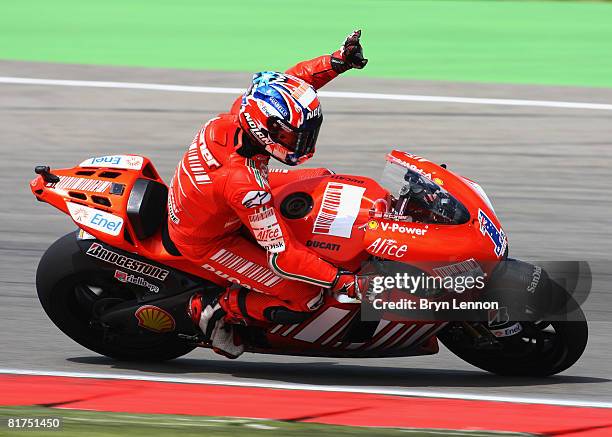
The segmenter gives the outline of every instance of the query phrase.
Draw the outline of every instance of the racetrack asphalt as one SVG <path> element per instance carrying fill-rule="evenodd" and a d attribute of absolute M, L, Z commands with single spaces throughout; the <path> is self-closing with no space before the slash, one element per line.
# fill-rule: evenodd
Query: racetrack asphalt
<path fill-rule="evenodd" d="M 395 147 L 447 164 L 453 170 L 479 182 L 491 197 L 509 238 L 511 256 L 524 260 L 593 260 L 602 272 L 587 304 L 587 314 L 592 318 L 589 347 L 579 362 L 561 375 L 545 379 L 497 377 L 476 369 L 444 350 L 430 357 L 349 360 L 274 356 L 246 355 L 234 362 L 199 349 L 183 358 L 168 363 L 148 365 L 112 361 L 87 350 L 65 337 L 47 318 L 37 300 L 34 282 L 35 268 L 45 249 L 57 238 L 75 228 L 70 219 L 49 206 L 37 203 L 27 187 L 35 165 L 48 164 L 53 168 L 71 167 L 91 156 L 122 153 L 139 153 L 150 157 L 166 181 L 201 122 L 229 108 L 234 96 L 153 91 L 0 84 L 0 178 L 3 187 L 0 233 L 0 368 L 177 376 L 240 381 L 258 381 L 348 385 L 358 387 L 401 387 L 430 391 L 600 401 L 612 401 L 610 337 L 612 328 L 610 291 L 605 279 L 610 279 L 612 247 L 612 200 L 608 186 L 612 172 L 612 113 L 605 111 L 546 108 L 467 105 L 444 103 L 346 100 L 331 98 L 322 100 L 325 117 L 313 166 L 327 166 L 339 172 L 379 177 L 384 163 L 384 154 Z M 491 85 L 357 78 L 339 78 L 325 90 L 572 101 L 599 103 L 612 103 L 612 89 L 510 85 Z M 102 80 L 230 87 L 246 87 L 250 73 L 236 73 L 86 66 L 0 61 L 0 75 L 60 79 Z"/>

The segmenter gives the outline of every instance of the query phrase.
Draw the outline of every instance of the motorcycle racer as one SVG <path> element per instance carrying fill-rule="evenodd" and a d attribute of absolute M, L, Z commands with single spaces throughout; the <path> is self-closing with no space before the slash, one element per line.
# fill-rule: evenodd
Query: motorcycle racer
<path fill-rule="evenodd" d="M 309 169 L 270 173 L 267 166 L 270 156 L 290 166 L 302 164 L 313 156 L 323 116 L 316 91 L 341 73 L 353 68 L 362 69 L 366 64 L 360 42 L 361 30 L 350 33 L 339 49 L 332 54 L 299 63 L 284 73 L 266 71 L 254 75 L 250 88 L 234 102 L 229 113 L 221 114 L 206 123 L 199 131 L 178 165 L 171 183 L 168 198 L 168 225 L 170 237 L 182 255 L 217 276 L 220 283 L 229 287 L 220 296 L 212 298 L 197 294 L 190 300 L 189 313 L 215 351 L 231 358 L 239 356 L 244 349 L 233 325 L 250 319 L 285 324 L 302 322 L 323 303 L 325 288 L 357 298 L 354 274 L 339 269 L 320 258 L 294 238 L 273 203 L 271 188 L 291 180 L 298 180 L 332 173 L 325 169 Z M 246 235 L 240 231 L 245 228 L 249 231 Z"/>

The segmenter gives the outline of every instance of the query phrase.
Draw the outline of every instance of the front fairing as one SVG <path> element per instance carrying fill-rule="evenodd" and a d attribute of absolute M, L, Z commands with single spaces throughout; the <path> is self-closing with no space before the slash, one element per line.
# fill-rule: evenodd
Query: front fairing
<path fill-rule="evenodd" d="M 370 255 L 408 264 L 423 265 L 424 270 L 431 271 L 427 266 L 442 266 L 474 259 L 483 264 L 487 263 L 492 266 L 483 270 L 490 271 L 502 257 L 506 244 L 505 235 L 492 209 L 477 190 L 462 177 L 427 160 L 394 150 L 390 155 L 390 160 L 398 163 L 395 169 L 402 182 L 407 171 L 421 176 L 440 188 L 447 198 L 458 204 L 454 211 L 462 210 L 462 214 L 436 214 L 423 221 L 423 216 L 394 214 L 390 209 L 402 185 L 388 185 L 389 180 L 398 180 L 397 173 L 393 179 L 387 173 L 382 179 L 382 185 L 366 177 L 338 174 L 295 181 L 273 189 L 274 202 L 292 233 L 300 243 L 335 265 L 355 272 Z M 303 211 L 295 215 L 293 210 Z"/>
<path fill-rule="evenodd" d="M 421 157 L 398 151 L 394 151 L 387 156 L 387 166 L 380 183 L 390 192 L 386 212 L 375 212 L 367 226 L 364 241 L 367 250 L 370 254 L 383 258 L 419 266 L 427 271 L 431 271 L 433 266 L 458 263 L 474 259 L 482 265 L 485 272 L 490 272 L 506 254 L 507 242 L 505 234 L 489 200 L 480 186 L 440 166 Z M 452 216 L 432 214 L 412 214 L 410 209 L 397 209 L 397 202 L 406 183 L 406 175 L 416 175 L 427 185 L 438 188 L 438 193 L 456 203 L 454 211 L 462 211 Z"/>
<path fill-rule="evenodd" d="M 388 158 L 381 180 L 381 185 L 389 190 L 390 196 L 387 203 L 388 213 L 398 221 L 431 224 L 462 224 L 468 221 L 470 217 L 469 213 L 465 206 L 443 187 L 443 181 L 439 178 L 433 178 L 429 175 L 412 166 L 407 166 L 401 161 Z"/>

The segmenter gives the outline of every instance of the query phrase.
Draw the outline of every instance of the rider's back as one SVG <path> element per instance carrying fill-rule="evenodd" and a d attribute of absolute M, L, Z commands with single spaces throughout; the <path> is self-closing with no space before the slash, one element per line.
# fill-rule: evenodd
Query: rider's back
<path fill-rule="evenodd" d="M 241 141 L 241 136 L 237 116 L 228 112 L 211 120 L 200 129 L 178 165 L 171 183 L 168 201 L 169 217 L 169 229 L 171 238 L 182 247 L 188 247 L 197 252 L 198 246 L 205 246 L 212 241 L 237 232 L 242 223 L 231 205 L 233 193 L 259 185 L 261 178 L 257 177 L 263 163 L 258 162 L 263 157 L 259 156 L 248 159 L 235 152 Z"/>

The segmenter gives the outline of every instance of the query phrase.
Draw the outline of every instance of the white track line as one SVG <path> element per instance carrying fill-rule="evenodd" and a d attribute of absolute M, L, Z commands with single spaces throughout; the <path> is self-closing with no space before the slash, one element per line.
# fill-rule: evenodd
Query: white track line
<path fill-rule="evenodd" d="M 203 378 L 174 377 L 108 373 L 82 372 L 52 371 L 0 368 L 0 374 L 68 377 L 146 381 L 187 384 L 220 385 L 238 387 L 249 387 L 292 390 L 356 393 L 377 394 L 413 397 L 438 398 L 516 403 L 601 408 L 612 408 L 612 402 L 604 402 L 581 400 L 535 398 L 515 396 L 496 396 L 473 393 L 444 392 L 413 390 L 399 388 L 395 389 L 383 387 L 363 387 L 332 385 L 322 385 L 295 383 L 282 383 L 258 381 L 240 381 Z"/>
<path fill-rule="evenodd" d="M 612 111 L 612 104 L 538 100 L 483 98 L 398 94 L 322 91 L 321 91 L 317 93 L 322 97 L 335 98 L 425 102 L 464 104 L 515 106 L 538 107 L 569 109 L 603 110 Z M 131 89 L 143 90 L 180 92 L 240 95 L 244 92 L 243 88 L 211 87 L 147 83 L 101 81 L 67 80 L 14 77 L 0 77 L 0 83 L 7 84 L 56 86 L 96 88 Z"/>

